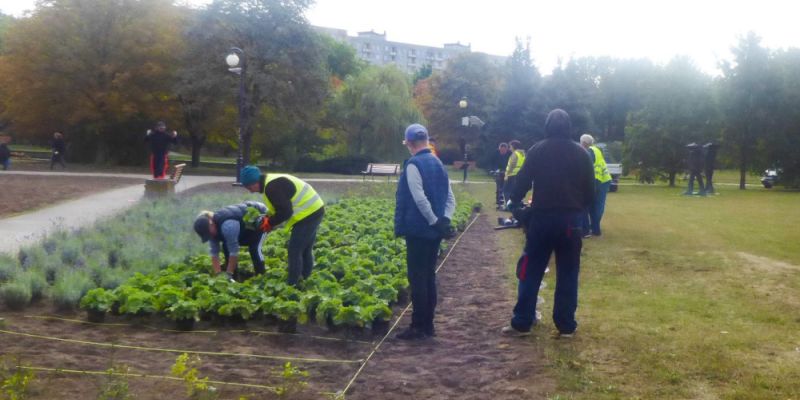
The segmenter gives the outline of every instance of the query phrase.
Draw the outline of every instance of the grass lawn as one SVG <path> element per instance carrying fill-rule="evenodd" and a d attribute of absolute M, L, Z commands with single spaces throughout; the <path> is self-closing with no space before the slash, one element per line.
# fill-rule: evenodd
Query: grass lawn
<path fill-rule="evenodd" d="M 572 340 L 554 340 L 550 336 L 554 329 L 551 319 L 555 271 L 546 275 L 547 288 L 542 291 L 544 317 L 532 338 L 543 346 L 560 388 L 551 399 L 797 399 L 800 395 L 800 271 L 800 209 L 800 194 L 760 189 L 738 190 L 732 186 L 719 186 L 720 195 L 705 198 L 680 196 L 681 188 L 669 188 L 663 185 L 632 185 L 609 195 L 603 225 L 604 236 L 584 241 L 578 319 L 578 335 Z M 512 270 L 525 241 L 520 230 L 499 231 L 513 295 L 516 285 Z M 491 187 L 474 184 L 473 189 L 485 204 L 493 204 Z"/>

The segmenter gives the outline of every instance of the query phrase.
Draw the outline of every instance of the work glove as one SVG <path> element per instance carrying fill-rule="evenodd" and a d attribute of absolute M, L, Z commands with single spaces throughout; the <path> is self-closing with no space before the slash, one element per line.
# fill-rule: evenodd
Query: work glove
<path fill-rule="evenodd" d="M 453 236 L 454 232 L 450 219 L 446 217 L 443 217 L 438 219 L 432 226 L 443 238 L 449 238 Z"/>
<path fill-rule="evenodd" d="M 266 216 L 261 216 L 257 219 L 256 224 L 256 230 L 266 233 L 272 231 L 273 227 L 268 217 Z"/>

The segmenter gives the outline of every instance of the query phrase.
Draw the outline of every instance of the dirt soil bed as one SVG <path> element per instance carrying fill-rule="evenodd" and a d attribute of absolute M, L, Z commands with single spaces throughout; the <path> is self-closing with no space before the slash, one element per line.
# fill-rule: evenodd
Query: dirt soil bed
<path fill-rule="evenodd" d="M 345 387 L 382 335 L 344 330 L 332 332 L 314 325 L 300 325 L 296 335 L 258 333 L 253 331 L 275 332 L 275 326 L 254 320 L 238 327 L 200 322 L 191 333 L 170 332 L 171 324 L 163 319 L 144 320 L 115 317 L 105 322 L 125 325 L 94 325 L 72 321 L 35 318 L 30 316 L 55 315 L 50 307 L 38 306 L 23 312 L 13 312 L 0 308 L 0 316 L 6 319 L 0 335 L 0 354 L 20 357 L 21 362 L 31 366 L 64 369 L 103 371 L 113 362 L 130 366 L 132 374 L 167 375 L 179 353 L 141 349 L 100 347 L 92 344 L 56 340 L 52 338 L 163 349 L 234 353 L 239 355 L 203 354 L 200 375 L 218 381 L 276 386 L 283 382 L 274 375 L 286 360 L 243 356 L 254 355 L 296 358 L 291 363 L 309 372 L 308 387 L 298 398 L 320 399 Z M 507 322 L 512 306 L 507 278 L 488 218 L 482 215 L 462 237 L 439 274 L 440 298 L 436 319 L 438 337 L 410 344 L 389 336 L 347 393 L 347 399 L 497 399 L 544 398 L 553 391 L 553 383 L 543 373 L 543 355 L 535 340 L 507 338 L 499 336 L 499 329 Z M 96 398 L 105 377 L 53 372 L 38 372 L 32 387 L 33 399 L 63 399 Z M 133 377 L 128 379 L 131 393 L 137 399 L 185 398 L 185 390 L 180 382 Z M 252 399 L 275 398 L 269 390 L 218 385 L 223 399 L 246 395 Z M 85 314 L 61 314 L 57 317 L 85 321 Z M 408 325 L 410 315 L 406 313 L 398 328 Z M 7 332 L 45 336 L 49 338 L 11 334 Z M 397 306 L 395 316 L 402 310 Z M 245 329 L 251 332 L 233 332 Z"/>
<path fill-rule="evenodd" d="M 144 184 L 141 179 L 121 178 L 81 177 L 61 176 L 46 176 L 16 175 L 3 172 L 0 176 L 0 218 L 11 216 L 15 214 L 53 205 L 62 201 L 75 199 L 95 193 L 135 184 Z"/>

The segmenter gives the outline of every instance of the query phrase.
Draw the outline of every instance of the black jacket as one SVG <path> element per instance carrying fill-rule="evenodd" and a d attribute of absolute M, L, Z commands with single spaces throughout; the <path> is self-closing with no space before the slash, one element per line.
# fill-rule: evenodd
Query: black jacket
<path fill-rule="evenodd" d="M 571 127 L 568 114 L 561 110 L 554 110 L 548 116 L 545 126 L 545 139 L 537 143 L 528 150 L 523 166 L 517 176 L 517 181 L 511 195 L 511 201 L 520 202 L 532 187 L 534 195 L 533 210 L 574 211 L 582 211 L 592 204 L 594 195 L 594 168 L 589 154 L 577 143 L 570 139 Z"/>
<path fill-rule="evenodd" d="M 10 150 L 5 143 L 0 143 L 0 162 L 4 162 L 8 159 L 10 158 Z"/>
<path fill-rule="evenodd" d="M 52 144 L 52 151 L 61 153 L 61 154 L 65 153 L 66 145 L 65 147 L 65 142 L 63 138 L 58 138 L 60 139 L 53 139 Z"/>
<path fill-rule="evenodd" d="M 166 154 L 169 150 L 169 145 L 177 143 L 177 137 L 173 138 L 172 136 L 172 132 L 167 131 L 161 132 L 155 129 L 154 129 L 146 136 L 145 141 L 149 143 L 151 152 L 155 154 Z"/>
<path fill-rule="evenodd" d="M 495 154 L 494 167 L 495 170 L 499 170 L 504 173 L 507 167 L 508 162 L 512 153 L 511 149 L 505 153 L 507 154 L 501 154 L 498 150 Z"/>

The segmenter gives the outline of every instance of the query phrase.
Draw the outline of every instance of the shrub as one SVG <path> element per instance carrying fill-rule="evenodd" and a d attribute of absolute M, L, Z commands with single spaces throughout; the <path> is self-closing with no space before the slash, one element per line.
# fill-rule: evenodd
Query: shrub
<path fill-rule="evenodd" d="M 301 158 L 298 162 L 296 167 L 296 171 L 301 172 L 318 172 L 344 174 L 358 174 L 366 168 L 367 164 L 380 162 L 370 155 L 365 155 L 361 156 L 348 156 L 336 157 L 323 160 L 318 160 L 308 157 Z"/>
<path fill-rule="evenodd" d="M 16 261 L 12 258 L 4 255 L 0 255 L 0 282 L 8 281 L 17 273 L 18 267 Z"/>
<path fill-rule="evenodd" d="M 14 278 L 14 282 L 16 282 L 29 287 L 31 292 L 31 303 L 40 300 L 43 296 L 48 284 L 42 272 L 38 270 L 20 271 Z"/>
<path fill-rule="evenodd" d="M 61 310 L 74 310 L 85 293 L 93 287 L 93 283 L 85 273 L 75 271 L 66 273 L 57 278 L 52 290 L 52 298 L 56 307 Z"/>
<path fill-rule="evenodd" d="M 23 282 L 11 282 L 1 287 L 0 290 L 0 297 L 9 309 L 14 310 L 22 310 L 29 304 L 32 298 L 30 287 Z"/>

